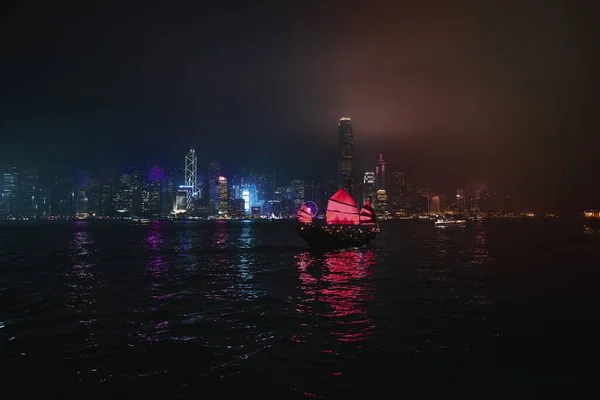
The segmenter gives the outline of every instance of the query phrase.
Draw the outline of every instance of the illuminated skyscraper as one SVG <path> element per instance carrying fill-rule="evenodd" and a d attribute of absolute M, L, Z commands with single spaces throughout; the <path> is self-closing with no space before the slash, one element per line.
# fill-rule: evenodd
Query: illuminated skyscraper
<path fill-rule="evenodd" d="M 350 118 L 344 117 L 339 120 L 338 129 L 339 162 L 338 173 L 338 187 L 342 188 L 353 196 L 355 195 L 354 168 L 354 163 L 355 153 L 353 136 L 352 123 Z"/>
<path fill-rule="evenodd" d="M 383 158 L 381 153 L 378 161 L 377 161 L 375 174 L 376 184 L 377 190 L 386 189 L 385 184 L 386 182 L 385 177 L 386 163 Z"/>
<path fill-rule="evenodd" d="M 374 208 L 375 208 L 376 213 L 380 216 L 382 216 L 386 214 L 388 206 L 387 203 L 387 195 L 385 189 L 380 189 L 378 190 L 377 191 L 377 200 Z"/>
<path fill-rule="evenodd" d="M 244 209 L 246 214 L 250 214 L 250 189 L 248 185 L 244 185 L 241 190 L 241 197 L 244 201 Z"/>
<path fill-rule="evenodd" d="M 187 199 L 187 195 L 189 191 L 185 190 L 178 190 L 175 194 L 174 198 L 173 199 L 173 214 L 178 214 L 185 213 L 187 210 L 187 205 L 186 203 Z"/>
<path fill-rule="evenodd" d="M 375 174 L 372 172 L 367 172 L 364 174 L 363 185 L 363 204 L 367 201 L 375 205 L 376 199 L 376 189 Z"/>
<path fill-rule="evenodd" d="M 82 187 L 75 190 L 75 212 L 78 217 L 86 217 L 89 212 L 89 199 L 87 193 L 87 187 Z"/>
<path fill-rule="evenodd" d="M 305 186 L 304 181 L 300 180 L 295 180 L 291 182 L 292 193 L 292 197 L 294 208 L 294 213 L 304 204 L 305 200 Z"/>
<path fill-rule="evenodd" d="M 161 182 L 157 180 L 153 180 L 146 183 L 142 190 L 142 210 L 145 214 L 152 213 L 159 213 L 161 208 L 160 206 Z"/>
<path fill-rule="evenodd" d="M 17 192 L 17 202 L 18 210 L 17 214 L 21 216 L 33 218 L 37 216 L 38 210 L 39 180 L 38 169 L 33 165 L 25 165 L 20 168 L 18 173 Z"/>
<path fill-rule="evenodd" d="M 218 215 L 224 215 L 228 214 L 228 205 L 229 205 L 227 193 L 227 180 L 224 176 L 219 176 L 218 179 L 218 187 L 217 185 L 218 191 Z"/>
<path fill-rule="evenodd" d="M 240 218 L 246 216 L 245 201 L 242 197 L 238 199 L 234 199 L 232 203 L 231 213 L 232 217 L 236 218 Z"/>
<path fill-rule="evenodd" d="M 15 203 L 17 196 L 18 172 L 17 174 L 16 168 L 12 167 L 9 171 L 4 173 L 4 189 L 2 195 L 2 203 L 4 215 L 6 217 L 14 214 L 15 208 Z"/>
<path fill-rule="evenodd" d="M 199 189 L 197 179 L 197 159 L 194 148 L 191 148 L 189 152 L 185 158 L 185 186 L 188 191 L 187 203 L 188 209 L 193 205 L 192 199 L 197 198 Z"/>
<path fill-rule="evenodd" d="M 101 214 L 101 186 L 99 181 L 95 179 L 90 179 L 86 187 L 86 192 L 88 199 L 88 212 L 93 216 L 97 216 Z"/>
<path fill-rule="evenodd" d="M 121 174 L 119 181 L 119 188 L 117 193 L 116 202 L 116 211 L 120 213 L 132 212 L 133 206 L 133 187 L 132 178 L 131 174 Z"/>
<path fill-rule="evenodd" d="M 208 178 L 209 194 L 209 212 L 213 215 L 217 215 L 219 211 L 219 188 L 218 190 L 219 182 L 219 177 L 221 173 L 221 168 L 219 159 L 212 159 L 209 164 Z"/>
<path fill-rule="evenodd" d="M 408 214 L 410 202 L 408 196 L 408 188 L 405 174 L 401 172 L 393 172 L 389 178 L 386 187 L 386 191 L 388 194 L 388 202 L 390 207 L 390 211 L 396 216 Z"/>

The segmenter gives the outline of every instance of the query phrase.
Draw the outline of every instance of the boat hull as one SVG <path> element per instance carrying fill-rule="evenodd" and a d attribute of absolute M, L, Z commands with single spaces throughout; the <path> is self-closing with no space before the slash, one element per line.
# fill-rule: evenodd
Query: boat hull
<path fill-rule="evenodd" d="M 439 220 L 434 222 L 434 225 L 439 227 L 443 227 L 458 226 L 462 227 L 466 225 L 466 221 L 464 220 Z"/>
<path fill-rule="evenodd" d="M 306 225 L 296 227 L 296 233 L 303 238 L 310 248 L 323 250 L 334 249 L 339 249 L 355 247 L 361 247 L 369 245 L 370 241 L 375 238 L 376 234 L 369 229 L 363 229 L 357 228 L 349 230 L 343 230 L 339 231 L 325 227 L 318 227 Z"/>

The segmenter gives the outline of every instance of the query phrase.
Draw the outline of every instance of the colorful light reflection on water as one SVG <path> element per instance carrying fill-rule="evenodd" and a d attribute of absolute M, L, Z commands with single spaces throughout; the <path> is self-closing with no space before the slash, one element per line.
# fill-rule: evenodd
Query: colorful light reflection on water
<path fill-rule="evenodd" d="M 172 296 L 172 293 L 165 293 L 164 288 L 167 286 L 162 282 L 168 279 L 168 266 L 165 259 L 164 248 L 166 241 L 164 237 L 164 223 L 160 221 L 156 221 L 148 226 L 148 231 L 145 241 L 146 247 L 151 253 L 148 260 L 147 269 L 151 278 L 149 286 L 150 292 L 150 296 L 154 301 L 150 311 L 156 315 L 155 322 L 142 327 L 137 336 L 147 342 L 157 342 L 161 341 L 161 336 L 170 330 L 170 324 L 167 318 L 168 313 L 164 308 L 164 302 Z"/>
<path fill-rule="evenodd" d="M 216 223 L 216 229 L 211 239 L 212 245 L 217 248 L 221 249 L 227 247 L 229 243 L 229 225 L 228 221 L 217 220 Z"/>
<path fill-rule="evenodd" d="M 81 332 L 85 332 L 83 348 L 88 349 L 98 346 L 96 334 L 91 326 L 97 321 L 96 316 L 97 312 L 96 307 L 97 300 L 94 293 L 95 279 L 96 279 L 94 271 L 96 265 L 90 259 L 95 250 L 95 244 L 91 236 L 85 229 L 87 225 L 85 222 L 77 221 L 74 225 L 73 237 L 70 244 L 69 256 L 72 268 L 68 269 L 64 277 L 64 282 L 68 299 L 68 307 L 74 310 L 77 322 L 81 327 Z"/>
<path fill-rule="evenodd" d="M 370 291 L 372 285 L 367 281 L 371 273 L 370 267 L 375 262 L 373 252 L 369 250 L 352 249 L 339 252 L 328 253 L 321 256 L 316 256 L 308 252 L 302 253 L 296 256 L 296 264 L 301 282 L 300 286 L 306 297 L 297 304 L 297 312 L 302 316 L 303 326 L 309 328 L 310 333 L 306 334 L 295 335 L 293 340 L 297 342 L 304 342 L 315 333 L 309 322 L 311 316 L 326 317 L 331 323 L 327 334 L 335 338 L 338 343 L 355 343 L 365 341 L 370 335 L 373 329 L 365 304 L 371 299 Z"/>

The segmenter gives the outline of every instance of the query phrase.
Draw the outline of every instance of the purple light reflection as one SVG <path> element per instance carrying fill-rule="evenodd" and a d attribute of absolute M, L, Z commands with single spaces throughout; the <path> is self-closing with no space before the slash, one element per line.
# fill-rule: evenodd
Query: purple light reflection
<path fill-rule="evenodd" d="M 148 343 L 156 343 L 162 340 L 162 335 L 170 330 L 169 326 L 170 322 L 164 318 L 167 314 L 164 310 L 165 301 L 174 296 L 174 293 L 165 293 L 163 279 L 167 279 L 168 266 L 163 252 L 167 241 L 164 236 L 164 230 L 165 226 L 160 220 L 148 225 L 147 235 L 145 239 L 145 246 L 151 253 L 146 268 L 150 277 L 150 281 L 148 287 L 150 294 L 150 298 L 155 302 L 149 310 L 153 313 L 149 315 L 150 319 L 153 314 L 159 322 L 146 325 L 141 325 L 140 330 L 137 334 L 137 337 Z"/>
<path fill-rule="evenodd" d="M 162 252 L 163 246 L 165 245 L 166 241 L 163 235 L 163 231 L 164 227 L 163 223 L 159 221 L 156 221 L 148 226 L 148 233 L 146 239 L 146 244 L 148 249 L 154 252 Z M 153 276 L 160 276 L 162 272 L 166 271 L 167 265 L 164 259 L 164 255 L 159 253 L 151 255 L 147 267 Z"/>

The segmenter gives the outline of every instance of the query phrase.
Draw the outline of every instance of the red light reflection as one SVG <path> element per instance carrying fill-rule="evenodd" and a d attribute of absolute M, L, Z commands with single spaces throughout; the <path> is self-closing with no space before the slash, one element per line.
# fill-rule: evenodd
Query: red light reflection
<path fill-rule="evenodd" d="M 372 250 L 348 250 L 344 251 L 326 254 L 322 257 L 316 258 L 308 252 L 300 254 L 295 258 L 302 289 L 307 298 L 299 300 L 296 309 L 298 313 L 310 318 L 302 326 L 308 326 L 318 321 L 315 317 L 327 319 L 327 325 L 333 324 L 334 328 L 328 333 L 336 338 L 339 343 L 354 343 L 366 340 L 370 335 L 373 328 L 365 306 L 371 298 L 370 291 L 370 286 L 366 280 L 371 274 L 369 268 L 375 261 Z M 305 342 L 306 338 L 297 335 L 292 339 L 297 342 Z M 328 307 L 323 311 L 319 304 L 324 304 Z M 314 276 L 320 272 L 320 277 Z M 337 353 L 329 349 L 332 354 Z"/>
<path fill-rule="evenodd" d="M 218 248 L 223 248 L 227 247 L 229 236 L 229 222 L 221 220 L 216 220 L 216 229 L 212 237 L 212 241 L 214 246 Z"/>

